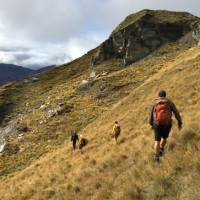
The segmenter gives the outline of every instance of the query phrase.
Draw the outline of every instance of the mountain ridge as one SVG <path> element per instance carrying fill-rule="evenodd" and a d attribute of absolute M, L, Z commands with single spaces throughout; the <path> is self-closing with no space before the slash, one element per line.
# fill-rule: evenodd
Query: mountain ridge
<path fill-rule="evenodd" d="M 198 22 L 199 18 L 200 17 L 195 16 L 188 12 L 173 11 L 165 10 L 155 10 L 145 9 L 133 14 L 131 14 L 124 19 L 114 30 L 112 33 L 114 33 L 126 28 L 126 27 L 131 25 L 135 23 L 139 20 L 147 15 L 148 16 L 153 17 L 159 21 L 172 21 L 177 18 L 180 20 L 183 20 L 184 16 L 186 18 L 188 18 L 190 15 L 192 22 L 195 17 Z"/>
<path fill-rule="evenodd" d="M 32 75 L 43 72 L 47 70 L 49 70 L 56 66 L 55 65 L 47 66 L 48 67 L 43 67 L 37 70 L 35 70 L 28 68 L 12 64 L 10 64 L 0 63 L 0 84 L 5 84 L 9 82 L 22 80 L 23 79 L 31 75 Z"/>
<path fill-rule="evenodd" d="M 33 73 L 34 73 L 34 70 L 32 70 L 27 68 L 12 64 L 6 64 L 0 63 L 0 84 L 1 84 L 17 80 L 20 80 Z"/>

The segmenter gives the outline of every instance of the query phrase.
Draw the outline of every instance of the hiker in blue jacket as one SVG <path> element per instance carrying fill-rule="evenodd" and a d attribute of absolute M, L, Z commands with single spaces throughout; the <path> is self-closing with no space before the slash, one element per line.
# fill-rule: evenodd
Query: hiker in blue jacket
<path fill-rule="evenodd" d="M 73 150 L 77 149 L 76 148 L 76 144 L 79 138 L 77 132 L 75 131 L 71 133 L 71 139 Z"/>

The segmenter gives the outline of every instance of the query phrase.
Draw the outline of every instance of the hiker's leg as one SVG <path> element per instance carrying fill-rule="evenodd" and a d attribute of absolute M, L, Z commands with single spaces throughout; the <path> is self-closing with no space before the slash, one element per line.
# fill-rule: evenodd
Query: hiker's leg
<path fill-rule="evenodd" d="M 117 144 L 117 142 L 118 138 L 120 134 L 121 133 L 117 133 L 116 135 L 115 133 L 115 139 Z"/>
<path fill-rule="evenodd" d="M 158 155 L 159 155 L 160 149 L 160 141 L 155 141 L 154 147 L 155 151 L 155 154 Z"/>
<path fill-rule="evenodd" d="M 115 140 L 117 144 L 117 142 L 118 136 L 116 135 L 115 134 Z"/>
<path fill-rule="evenodd" d="M 161 136 L 160 131 L 160 127 L 158 126 L 154 126 L 155 141 L 154 147 L 156 155 L 159 155 L 160 147 Z"/>
<path fill-rule="evenodd" d="M 165 146 L 167 142 L 167 139 L 163 138 L 162 139 L 160 144 L 160 148 L 164 149 Z"/>
<path fill-rule="evenodd" d="M 82 155 L 83 152 L 83 145 L 81 144 L 80 143 L 79 148 Z"/>
<path fill-rule="evenodd" d="M 155 141 L 154 147 L 155 149 L 155 155 L 154 159 L 158 164 L 160 161 L 160 141 Z"/>
<path fill-rule="evenodd" d="M 167 139 L 166 138 L 162 138 L 160 144 L 160 156 L 163 156 L 164 152 L 164 148 L 167 142 Z"/>
<path fill-rule="evenodd" d="M 73 142 L 73 150 L 77 149 L 76 148 L 76 142 Z"/>
<path fill-rule="evenodd" d="M 162 133 L 162 137 L 160 145 L 160 147 L 163 151 L 164 149 L 164 148 L 167 142 L 167 138 L 169 137 L 169 134 L 171 130 L 172 125 L 171 124 L 165 127 L 163 127 Z"/>
<path fill-rule="evenodd" d="M 155 142 L 154 146 L 155 154 L 155 158 L 154 158 L 156 162 L 159 162 L 160 160 L 160 146 L 161 136 L 160 132 L 161 134 L 160 127 L 158 125 L 154 125 L 153 127 L 155 136 Z"/>

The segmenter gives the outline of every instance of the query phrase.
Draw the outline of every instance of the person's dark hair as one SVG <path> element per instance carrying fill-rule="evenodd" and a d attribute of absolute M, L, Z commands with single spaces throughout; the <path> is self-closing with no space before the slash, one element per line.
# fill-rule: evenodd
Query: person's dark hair
<path fill-rule="evenodd" d="M 160 90 L 158 95 L 160 96 L 158 97 L 166 97 L 166 91 L 164 90 Z"/>
<path fill-rule="evenodd" d="M 118 121 L 115 121 L 115 124 L 118 124 Z"/>

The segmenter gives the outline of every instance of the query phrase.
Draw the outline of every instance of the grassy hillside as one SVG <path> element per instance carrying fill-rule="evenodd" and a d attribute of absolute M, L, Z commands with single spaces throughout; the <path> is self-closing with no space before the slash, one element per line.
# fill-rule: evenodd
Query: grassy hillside
<path fill-rule="evenodd" d="M 66 100 L 66 103 L 73 103 L 75 109 L 70 113 L 59 116 L 39 126 L 37 121 L 44 115 L 37 109 L 31 113 L 25 113 L 21 121 L 32 128 L 20 143 L 20 147 L 29 144 L 27 151 L 9 157 L 2 157 L 1 166 L 8 175 L 2 177 L 0 185 L 0 199 L 151 199 L 199 199 L 200 159 L 199 155 L 200 129 L 198 121 L 199 117 L 200 83 L 199 79 L 200 67 L 200 47 L 188 48 L 180 48 L 174 44 L 166 46 L 164 52 L 160 51 L 155 55 L 120 71 L 112 71 L 105 77 L 97 78 L 98 82 L 105 80 L 110 84 L 107 88 L 115 88 L 114 93 L 109 90 L 107 95 L 100 101 L 94 101 L 97 89 L 93 90 L 92 86 L 80 92 L 77 88 L 80 82 L 91 70 L 86 64 L 88 60 L 86 55 L 85 63 L 80 63 L 80 74 L 72 76 L 73 72 L 64 66 L 59 69 L 66 73 L 66 80 L 55 77 L 52 81 L 52 87 L 45 85 L 45 77 L 50 76 L 57 71 L 51 71 L 48 75 L 44 74 L 42 78 L 43 84 L 39 82 L 29 89 L 21 85 L 9 86 L 23 89 L 24 96 L 29 95 L 31 108 L 39 100 L 51 95 L 52 104 L 56 104 L 60 101 L 59 96 L 63 100 L 66 96 L 75 95 L 77 99 Z M 168 96 L 175 101 L 183 117 L 184 129 L 179 133 L 175 125 L 167 147 L 167 151 L 160 166 L 152 162 L 153 150 L 153 136 L 147 122 L 148 112 L 149 107 L 157 92 L 161 88 L 165 88 L 168 92 Z M 69 128 L 88 125 L 82 132 L 90 141 L 83 155 L 79 152 L 72 152 L 69 140 L 62 144 Z M 120 140 L 120 144 L 116 145 L 111 136 L 111 128 L 115 120 L 119 120 L 123 130 Z M 10 96 L 11 100 L 18 102 L 21 94 L 16 92 L 16 96 Z M 35 161 L 33 160 L 45 152 L 50 152 Z M 22 105 L 16 107 L 20 112 L 24 111 Z M 109 63 L 105 66 L 99 66 L 99 70 L 106 69 Z M 58 81 L 56 87 L 52 88 L 54 81 Z M 44 89 L 49 87 L 49 91 L 43 93 Z M 62 145 L 58 148 L 54 148 L 58 143 Z M 67 86 L 67 78 L 71 82 Z M 80 108 L 83 112 L 80 117 Z M 17 112 L 12 110 L 11 115 Z M 14 138 L 11 143 L 17 142 Z M 58 134 L 55 141 L 53 137 Z M 64 73 L 59 74 L 64 78 Z M 45 137 L 43 143 L 41 137 Z M 41 93 L 39 89 L 42 84 Z M 121 85 L 120 89 L 115 89 Z M 24 163 L 20 163 L 23 159 Z"/>
<path fill-rule="evenodd" d="M 132 92 L 136 88 L 142 84 L 150 77 L 161 69 L 166 63 L 175 60 L 177 55 L 187 50 L 190 47 L 177 43 L 173 43 L 163 47 L 153 55 L 126 68 L 119 67 L 118 60 L 112 60 L 94 68 L 89 67 L 89 62 L 93 52 L 89 53 L 82 58 L 75 61 L 70 64 L 61 66 L 39 76 L 39 81 L 27 83 L 21 82 L 3 87 L 0 98 L 2 110 L 7 112 L 1 112 L 2 118 L 2 125 L 13 124 L 18 127 L 27 127 L 29 131 L 15 134 L 8 138 L 8 148 L 5 156 L 2 156 L 0 162 L 0 173 L 1 177 L 23 169 L 31 164 L 34 160 L 51 151 L 58 148 L 64 141 L 69 139 L 70 131 L 73 129 L 81 130 L 87 125 L 93 122 L 113 105 L 120 101 Z M 48 109 L 57 108 L 59 104 L 63 104 L 65 108 L 60 115 L 50 118 L 48 116 Z M 89 78 L 89 74 L 93 71 L 100 73 L 107 71 L 107 75 L 94 78 Z M 90 82 L 86 85 L 80 85 L 81 81 L 86 79 Z M 45 105 L 46 109 L 41 109 L 41 105 Z M 18 134 L 23 134 L 23 138 L 19 138 Z"/>
<path fill-rule="evenodd" d="M 194 21 L 199 19 L 186 13 L 144 10 L 129 17 L 115 29 L 131 28 L 142 16 L 151 17 L 156 27 L 161 21 L 165 22 L 166 34 L 172 34 L 167 22 L 177 22 L 184 29 L 175 40 L 167 40 L 160 46 L 154 49 L 151 54 L 126 67 L 122 67 L 122 59 L 111 56 L 94 67 L 90 66 L 91 58 L 98 54 L 101 45 L 80 58 L 22 81 L 0 86 L 0 199 L 79 199 L 106 199 L 119 200 L 123 199 L 166 200 L 198 199 L 200 195 L 198 191 L 199 186 L 200 166 L 198 151 L 200 138 L 199 111 L 200 86 L 199 82 L 200 62 L 200 47 L 196 47 L 196 42 L 192 37 L 192 30 L 190 26 Z M 167 90 L 168 95 L 177 105 L 183 117 L 184 127 L 180 133 L 174 125 L 164 158 L 159 166 L 153 162 L 153 135 L 148 123 L 149 108 L 157 93 L 161 88 Z M 78 151 L 72 152 L 70 141 L 70 134 L 71 130 L 76 130 L 88 138 L 89 142 L 83 154 Z M 118 146 L 111 136 L 112 127 L 115 120 L 119 121 L 122 127 L 122 132 Z M 130 56 L 142 53 L 143 49 L 139 49 L 137 53 L 127 46 L 125 50 L 132 52 Z M 138 45 L 144 45 L 140 39 L 140 34 L 133 37 L 130 33 L 131 39 L 139 41 Z M 1 151 L 3 146 L 5 151 Z"/>

